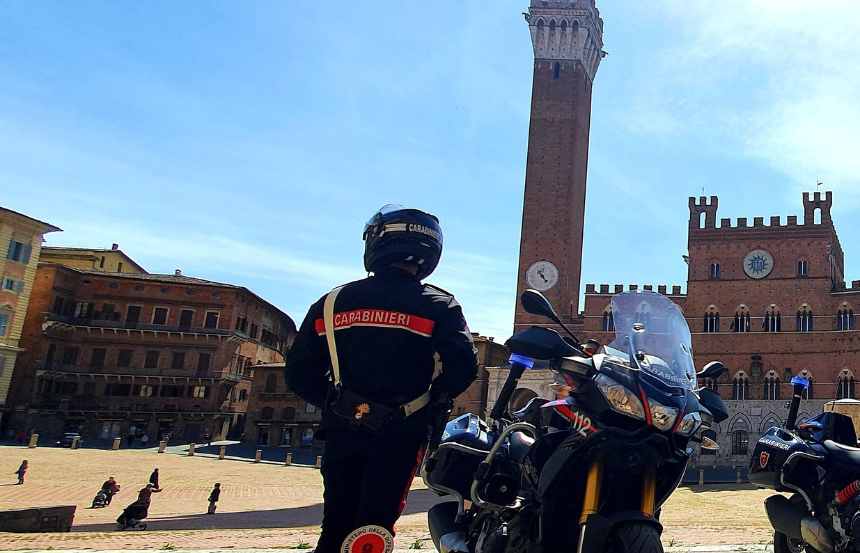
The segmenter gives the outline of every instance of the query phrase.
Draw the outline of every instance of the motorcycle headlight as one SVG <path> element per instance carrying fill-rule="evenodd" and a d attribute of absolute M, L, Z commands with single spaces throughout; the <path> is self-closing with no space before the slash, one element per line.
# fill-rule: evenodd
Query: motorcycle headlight
<path fill-rule="evenodd" d="M 661 430 L 666 431 L 671 430 L 674 425 L 679 411 L 676 408 L 668 407 L 649 398 L 648 401 L 652 419 L 652 424 Z"/>
<path fill-rule="evenodd" d="M 682 419 L 677 428 L 676 433 L 682 436 L 686 437 L 691 435 L 698 430 L 702 423 L 700 413 L 689 413 Z"/>
<path fill-rule="evenodd" d="M 644 420 L 645 418 L 645 412 L 642 403 L 636 394 L 619 383 L 601 374 L 596 377 L 595 382 L 612 409 L 620 413 Z"/>

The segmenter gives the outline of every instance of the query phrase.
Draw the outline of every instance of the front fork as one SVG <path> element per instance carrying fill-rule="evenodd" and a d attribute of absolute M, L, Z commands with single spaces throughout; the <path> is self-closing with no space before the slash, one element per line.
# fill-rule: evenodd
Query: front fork
<path fill-rule="evenodd" d="M 592 462 L 588 470 L 580 522 L 580 531 L 578 553 L 583 553 L 582 550 L 585 537 L 587 519 L 591 515 L 597 514 L 600 500 L 600 491 L 602 486 L 603 472 L 603 460 L 601 456 L 597 456 Z M 656 466 L 649 466 L 643 475 L 640 511 L 649 518 L 654 515 L 656 507 Z"/>

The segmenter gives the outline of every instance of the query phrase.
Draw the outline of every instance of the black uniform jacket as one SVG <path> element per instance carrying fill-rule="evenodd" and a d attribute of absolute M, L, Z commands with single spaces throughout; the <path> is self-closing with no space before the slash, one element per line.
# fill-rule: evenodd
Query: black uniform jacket
<path fill-rule="evenodd" d="M 335 338 L 343 387 L 369 399 L 399 406 L 420 396 L 430 388 L 435 366 L 434 352 L 438 352 L 443 370 L 434 383 L 434 389 L 447 390 L 452 398 L 463 392 L 477 377 L 477 357 L 472 338 L 459 305 L 451 294 L 428 284 L 423 284 L 409 272 L 395 268 L 387 268 L 368 278 L 347 284 L 337 296 L 334 308 Z M 327 415 L 325 402 L 332 397 L 331 364 L 323 317 L 324 296 L 310 308 L 287 357 L 286 378 L 290 389 L 310 403 L 324 409 L 322 427 L 346 426 L 346 423 Z M 409 417 L 393 423 L 391 429 L 398 431 L 417 431 L 427 427 L 426 408 Z"/>

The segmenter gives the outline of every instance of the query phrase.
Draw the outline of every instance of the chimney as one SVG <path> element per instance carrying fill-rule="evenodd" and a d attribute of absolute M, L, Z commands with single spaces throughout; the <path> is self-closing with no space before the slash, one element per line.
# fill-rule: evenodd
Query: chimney
<path fill-rule="evenodd" d="M 182 276 L 181 270 L 180 269 L 176 269 L 175 272 L 175 276 Z"/>
<path fill-rule="evenodd" d="M 112 251 L 117 251 L 119 249 L 119 245 L 117 243 L 113 243 L 112 246 Z"/>

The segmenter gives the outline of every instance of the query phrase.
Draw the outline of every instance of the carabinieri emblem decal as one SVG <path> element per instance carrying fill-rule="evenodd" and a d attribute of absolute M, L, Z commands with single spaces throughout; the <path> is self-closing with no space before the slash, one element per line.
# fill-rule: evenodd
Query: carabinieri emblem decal
<path fill-rule="evenodd" d="M 367 403 L 363 403 L 356 406 L 355 409 L 356 413 L 355 415 L 355 419 L 360 419 L 366 414 L 370 414 L 370 407 Z"/>

